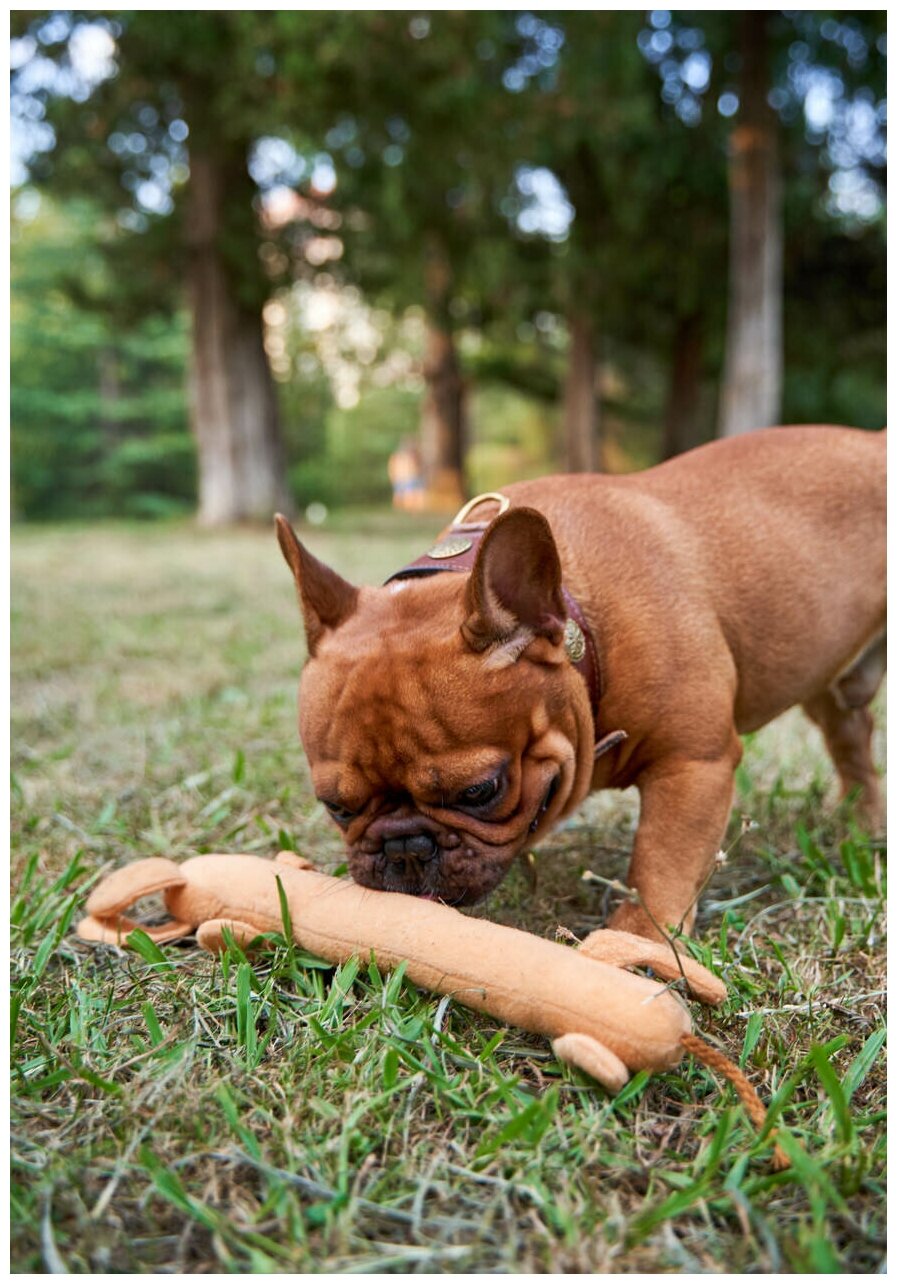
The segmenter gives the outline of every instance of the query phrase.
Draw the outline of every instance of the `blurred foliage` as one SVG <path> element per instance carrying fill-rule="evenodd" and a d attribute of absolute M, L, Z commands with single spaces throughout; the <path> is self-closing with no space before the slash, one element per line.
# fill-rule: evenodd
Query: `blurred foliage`
<path fill-rule="evenodd" d="M 417 424 L 418 398 L 415 394 L 392 388 L 371 390 L 356 407 L 343 409 L 332 405 L 322 424 L 323 447 L 292 465 L 288 473 L 291 486 L 301 507 L 316 501 L 332 507 L 343 505 L 386 503 L 391 493 L 387 472 L 388 459 L 401 438 L 413 434 Z"/>
<path fill-rule="evenodd" d="M 885 303 L 887 290 L 883 232 L 878 226 L 855 230 L 847 237 L 835 226 L 816 223 L 801 208 L 794 192 L 785 219 L 793 234 L 786 237 L 785 284 L 785 379 L 784 398 L 786 422 L 833 422 L 878 429 L 886 422 L 886 384 L 887 344 Z"/>
<path fill-rule="evenodd" d="M 32 219 L 12 218 L 11 392 L 13 512 L 35 517 L 111 515 L 156 516 L 189 511 L 193 506 L 196 480 L 193 442 L 187 427 L 185 373 L 186 319 L 179 311 L 167 317 L 151 314 L 125 329 L 118 329 L 104 303 L 117 286 L 99 249 L 105 231 L 97 223 L 97 210 L 89 201 L 71 201 L 60 207 L 44 201 Z"/>
<path fill-rule="evenodd" d="M 318 11 L 256 11 L 136 11 L 19 11 L 14 14 L 13 117 L 31 140 L 29 181 L 12 200 L 12 455 L 15 513 L 29 517 L 182 511 L 193 504 L 196 460 L 188 430 L 185 201 L 191 148 L 216 147 L 240 159 L 223 247 L 242 298 L 265 307 L 269 354 L 280 401 L 289 479 L 299 503 L 368 504 L 388 499 L 387 456 L 418 425 L 428 257 L 437 244 L 449 274 L 437 302 L 458 339 L 470 402 L 469 474 L 475 488 L 561 467 L 560 407 L 570 307 L 591 309 L 601 341 L 605 459 L 616 470 L 657 460 L 674 350 L 682 326 L 697 317 L 701 334 L 700 384 L 693 439 L 712 436 L 725 325 L 727 232 L 726 147 L 737 112 L 732 12 Z M 785 192 L 785 420 L 881 425 L 885 417 L 884 102 L 884 13 L 787 11 L 773 21 L 772 98 L 781 123 Z M 84 29 L 108 34 L 120 74 L 80 84 L 71 41 Z"/>

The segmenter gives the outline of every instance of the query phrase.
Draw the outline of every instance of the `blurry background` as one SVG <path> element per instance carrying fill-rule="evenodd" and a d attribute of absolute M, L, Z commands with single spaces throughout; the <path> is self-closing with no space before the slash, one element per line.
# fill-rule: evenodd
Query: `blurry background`
<path fill-rule="evenodd" d="M 277 507 L 321 520 L 329 510 L 390 503 L 392 477 L 402 506 L 449 510 L 464 495 L 551 470 L 640 468 L 712 437 L 775 422 L 839 422 L 877 428 L 885 419 L 885 15 L 883 11 L 400 11 L 64 11 L 12 13 L 12 447 L 14 516 L 20 519 L 197 514 L 207 526 L 269 517 Z"/>

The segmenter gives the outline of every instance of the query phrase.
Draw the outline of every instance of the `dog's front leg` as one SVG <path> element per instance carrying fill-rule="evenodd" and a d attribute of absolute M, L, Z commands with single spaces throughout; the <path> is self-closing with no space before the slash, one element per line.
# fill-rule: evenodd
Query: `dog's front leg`
<path fill-rule="evenodd" d="M 639 780 L 641 812 L 627 880 L 639 897 L 620 906 L 609 921 L 611 927 L 660 940 L 671 928 L 692 931 L 699 894 L 711 871 L 723 840 L 732 803 L 734 771 L 741 754 L 740 743 L 734 733 L 732 746 L 724 756 L 711 760 L 661 760 L 646 771 Z"/>

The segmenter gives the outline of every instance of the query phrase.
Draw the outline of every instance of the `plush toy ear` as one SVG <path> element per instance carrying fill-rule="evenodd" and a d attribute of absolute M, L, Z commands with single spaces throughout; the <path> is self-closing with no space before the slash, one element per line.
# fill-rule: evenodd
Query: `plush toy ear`
<path fill-rule="evenodd" d="M 462 627 L 462 635 L 469 646 L 478 653 L 496 645 L 496 663 L 512 663 L 536 639 L 544 639 L 553 650 L 562 646 L 566 615 L 561 586 L 562 574 L 559 555 L 549 526 L 545 518 L 535 510 L 523 507 L 511 509 L 494 520 L 484 535 L 467 587 L 466 602 L 467 616 Z"/>
<path fill-rule="evenodd" d="M 276 514 L 275 521 L 278 540 L 285 559 L 293 574 L 304 620 L 309 654 L 314 655 L 323 634 L 328 630 L 337 628 L 355 611 L 358 598 L 358 590 L 310 554 L 299 541 L 291 525 L 281 514 Z"/>

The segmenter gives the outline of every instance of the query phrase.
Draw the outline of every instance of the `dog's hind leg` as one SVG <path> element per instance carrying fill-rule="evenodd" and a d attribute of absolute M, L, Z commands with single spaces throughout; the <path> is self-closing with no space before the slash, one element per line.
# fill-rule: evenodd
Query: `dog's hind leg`
<path fill-rule="evenodd" d="M 862 651 L 839 676 L 833 684 L 831 689 L 837 703 L 846 710 L 866 707 L 874 697 L 883 679 L 886 669 L 886 633 L 883 632 L 869 644 Z"/>
<path fill-rule="evenodd" d="M 874 722 L 868 707 L 880 684 L 885 670 L 885 640 L 883 635 L 863 652 L 845 673 L 827 690 L 803 704 L 804 711 L 820 728 L 840 779 L 843 796 L 848 795 L 859 788 L 858 807 L 871 832 L 876 832 L 884 822 L 880 787 L 873 760 L 871 744 Z"/>

